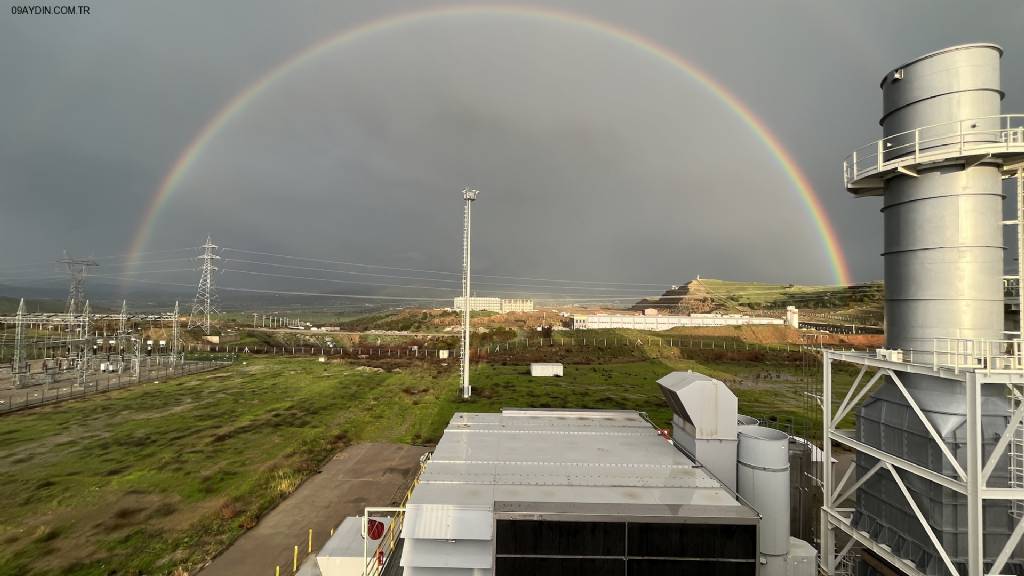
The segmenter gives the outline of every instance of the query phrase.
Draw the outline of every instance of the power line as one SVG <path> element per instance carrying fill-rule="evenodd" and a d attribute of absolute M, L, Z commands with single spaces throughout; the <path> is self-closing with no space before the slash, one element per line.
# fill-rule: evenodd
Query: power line
<path fill-rule="evenodd" d="M 238 273 L 270 277 L 284 278 L 296 280 L 306 280 L 335 283 L 349 285 L 347 284 L 365 285 L 383 287 L 395 287 L 400 288 L 454 291 L 454 287 L 443 287 L 412 285 L 378 283 L 315 277 L 300 276 L 285 274 L 277 274 L 273 273 L 224 268 L 221 272 L 228 273 Z"/>
<path fill-rule="evenodd" d="M 442 302 L 449 300 L 448 298 L 385 296 L 329 293 L 246 288 L 217 285 L 217 291 L 229 291 L 278 295 L 319 296 L 337 298 L 367 299 L 374 300 L 417 301 Z M 194 284 L 145 280 L 141 279 L 114 275 L 94 275 L 93 278 L 110 279 L 166 286 L 177 286 L 189 288 L 194 288 Z"/>
<path fill-rule="evenodd" d="M 244 263 L 279 268 L 326 272 L 344 274 L 389 278 L 417 280 L 431 282 L 456 283 L 460 282 L 456 280 L 385 274 L 331 269 L 327 268 L 298 266 L 234 258 L 225 258 L 224 262 Z M 616 288 L 609 286 L 581 286 L 547 285 L 479 282 L 475 284 L 487 286 L 499 286 L 534 288 L 572 289 L 581 290 L 617 290 L 622 293 L 627 288 Z M 388 284 L 382 284 L 362 283 L 370 285 L 395 286 Z M 294 276 L 295 278 L 310 279 L 314 278 Z M 251 272 L 242 270 L 232 269 L 232 271 Z M 329 280 L 323 277 L 316 277 L 316 279 Z M 426 288 L 443 288 L 426 286 Z M 353 281 L 345 281 L 352 283 L 360 283 Z M 261 273 L 269 275 L 271 273 Z M 423 286 L 414 286 L 420 288 Z"/>
<path fill-rule="evenodd" d="M 271 256 L 290 259 L 361 267 L 445 275 L 458 276 L 462 273 L 443 270 L 436 270 L 400 267 L 333 260 L 304 257 L 267 252 L 255 251 L 225 247 L 223 251 L 230 251 Z M 634 286 L 656 286 L 661 287 L 673 285 L 671 282 L 648 283 L 636 282 L 622 282 L 600 281 L 557 279 L 501 275 L 487 275 L 477 274 L 476 277 L 540 281 L 563 282 L 573 282 L 581 284 L 615 285 Z"/>
<path fill-rule="evenodd" d="M 66 275 L 58 276 L 24 276 L 20 275 L 12 276 L 9 275 L 0 277 L 0 281 L 26 281 L 46 279 L 57 278 L 66 278 Z M 161 263 L 183 261 L 194 261 L 194 258 L 174 258 L 170 259 L 163 259 L 148 261 L 142 261 L 137 264 L 141 265 L 148 265 L 157 263 Z M 111 263 L 103 265 L 106 267 L 113 267 L 118 268 L 127 265 L 120 263 Z M 121 273 L 143 273 L 148 272 L 145 270 L 133 270 L 129 271 L 124 271 Z M 194 270 L 194 268 L 190 268 L 186 270 Z"/>
<path fill-rule="evenodd" d="M 347 285 L 367 285 L 371 286 L 416 289 L 424 289 L 444 291 L 454 291 L 456 288 L 415 285 L 376 283 L 345 280 L 317 277 L 300 276 L 224 268 L 220 271 L 227 273 L 238 273 L 270 277 L 274 277 L 298 280 L 304 280 L 326 282 Z M 568 294 L 564 292 L 541 292 L 537 291 L 521 292 L 512 292 L 504 291 L 502 295 L 520 295 L 525 296 L 546 295 L 563 296 L 567 298 L 601 298 L 606 296 L 599 294 Z M 658 296 L 654 294 L 612 294 L 608 296 L 624 299 L 635 299 Z"/>
<path fill-rule="evenodd" d="M 181 248 L 140 252 L 134 255 L 127 253 L 115 255 L 101 256 L 94 256 L 90 259 L 100 261 L 135 256 L 135 257 L 148 254 L 155 254 L 185 251 L 196 251 L 195 247 Z M 27 264 L 17 264 L 4 266 L 0 266 L 0 272 L 4 273 L 23 270 L 53 270 L 52 265 L 41 265 L 37 263 Z M 104 266 L 113 266 L 117 264 L 104 264 Z"/>

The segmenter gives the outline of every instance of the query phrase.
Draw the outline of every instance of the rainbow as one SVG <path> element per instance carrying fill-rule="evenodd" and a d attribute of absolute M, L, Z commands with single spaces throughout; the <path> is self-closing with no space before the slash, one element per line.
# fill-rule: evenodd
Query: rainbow
<path fill-rule="evenodd" d="M 278 64 L 237 94 L 210 119 L 182 152 L 165 176 L 145 210 L 129 251 L 131 261 L 136 261 L 148 242 L 156 217 L 180 181 L 201 154 L 208 143 L 257 96 L 285 75 L 290 68 L 329 50 L 379 32 L 436 18 L 481 15 L 498 15 L 540 19 L 579 27 L 603 34 L 651 56 L 690 76 L 728 106 L 767 147 L 799 194 L 808 213 L 814 220 L 837 284 L 847 285 L 851 283 L 851 276 L 835 230 L 824 207 L 809 181 L 792 156 L 762 120 L 741 100 L 708 74 L 669 49 L 651 40 L 603 21 L 579 14 L 535 6 L 495 5 L 478 6 L 469 5 L 437 7 L 419 11 L 405 12 L 375 20 L 347 29 L 316 43 Z"/>

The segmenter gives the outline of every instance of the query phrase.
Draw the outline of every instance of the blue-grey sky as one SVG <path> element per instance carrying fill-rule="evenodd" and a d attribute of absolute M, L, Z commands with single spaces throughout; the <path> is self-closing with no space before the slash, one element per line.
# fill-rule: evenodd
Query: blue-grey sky
<path fill-rule="evenodd" d="M 699 275 L 745 280 L 833 283 L 835 277 L 817 229 L 795 187 L 762 140 L 720 99 L 692 77 L 622 39 L 563 21 L 483 12 L 475 15 L 428 18 L 375 31 L 304 60 L 261 91 L 212 138 L 178 182 L 156 220 L 147 249 L 160 250 L 199 245 L 208 233 L 226 247 L 399 267 L 457 271 L 461 263 L 461 188 L 480 188 L 474 223 L 476 272 L 484 274 L 613 282 L 679 282 Z M 247 1 L 93 2 L 88 16 L 0 15 L 0 275 L 8 284 L 16 266 L 48 263 L 65 248 L 78 254 L 111 255 L 127 252 L 147 206 L 178 157 L 217 111 L 275 66 L 315 43 L 373 20 L 430 6 L 428 2 Z M 828 212 L 857 282 L 881 278 L 881 219 L 878 199 L 855 200 L 842 189 L 841 162 L 851 150 L 880 136 L 880 78 L 887 70 L 923 53 L 964 42 L 994 42 L 1004 46 L 1004 112 L 1024 112 L 1024 39 L 1017 29 L 1024 11 L 1021 1 L 674 2 L 561 2 L 536 4 L 596 19 L 661 44 L 713 77 L 759 116 L 806 174 Z M 285 284 L 303 289 L 343 289 L 341 284 L 296 279 Z M 194 273 L 162 272 L 146 278 L 192 283 Z M 224 274 L 225 285 L 272 281 Z M 181 263 L 152 263 L 150 270 L 177 268 Z"/>

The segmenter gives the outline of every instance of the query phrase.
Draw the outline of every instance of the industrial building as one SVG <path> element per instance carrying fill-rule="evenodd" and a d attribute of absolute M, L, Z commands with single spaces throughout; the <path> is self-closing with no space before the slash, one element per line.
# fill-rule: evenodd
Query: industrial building
<path fill-rule="evenodd" d="M 825 462 L 831 459 L 833 443 L 855 452 L 855 464 L 840 474 L 825 466 L 823 482 L 821 569 L 824 574 L 891 575 L 965 575 L 1024 574 L 1024 555 L 1020 543 L 1024 530 L 1024 365 L 1019 332 L 1004 332 L 1004 226 L 1013 226 L 1019 248 L 1024 209 L 1024 117 L 1001 113 L 1000 46 L 968 43 L 921 56 L 887 72 L 881 81 L 883 138 L 858 149 L 843 164 L 846 189 L 857 196 L 881 196 L 884 221 L 885 308 L 887 349 L 873 354 L 825 350 L 822 412 Z M 834 363 L 849 363 L 861 368 L 848 394 L 834 394 L 832 380 Z M 1004 221 L 1004 181 L 1016 179 L 1016 219 Z M 856 412 L 856 431 L 841 430 L 840 423 L 850 412 Z"/>
<path fill-rule="evenodd" d="M 475 311 L 492 311 L 500 313 L 517 312 L 529 312 L 534 311 L 534 301 L 531 299 L 507 299 L 496 297 L 478 297 L 474 296 L 469 298 L 470 310 Z M 453 308 L 457 310 L 464 310 L 464 297 L 454 297 Z"/>
<path fill-rule="evenodd" d="M 722 383 L 699 374 L 677 372 L 658 382 L 674 414 L 671 434 L 656 429 L 644 415 L 633 411 L 508 409 L 496 414 L 457 413 L 452 418 L 405 506 L 400 557 L 393 558 L 407 575 L 685 574 L 809 576 L 815 572 L 816 552 L 809 543 L 790 537 L 788 435 L 749 423 L 751 419 L 737 415 L 735 395 Z"/>
<path fill-rule="evenodd" d="M 797 309 L 790 306 L 786 313 L 786 319 L 766 317 L 757 317 L 734 314 L 720 314 L 714 313 L 682 315 L 663 315 L 655 313 L 635 314 L 608 314 L 576 315 L 572 316 L 572 328 L 577 330 L 622 328 L 629 329 L 658 331 L 681 327 L 743 326 L 752 325 L 787 325 L 798 328 L 799 318 Z"/>

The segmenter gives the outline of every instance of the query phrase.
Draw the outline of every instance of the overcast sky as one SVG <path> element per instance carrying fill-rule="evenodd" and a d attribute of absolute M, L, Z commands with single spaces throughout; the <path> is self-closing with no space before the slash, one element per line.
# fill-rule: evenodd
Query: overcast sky
<path fill-rule="evenodd" d="M 461 188 L 469 186 L 482 190 L 474 212 L 475 271 L 483 274 L 614 282 L 680 282 L 698 275 L 747 280 L 833 283 L 836 279 L 814 220 L 770 150 L 728 106 L 694 78 L 620 38 L 565 21 L 483 11 L 470 15 L 424 18 L 359 36 L 289 67 L 218 130 L 177 183 L 151 231 L 147 251 L 198 246 L 208 234 L 224 247 L 389 266 L 458 271 L 461 264 Z M 90 16 L 12 15 L 6 6 L 0 18 L 0 277 L 10 284 L 11 267 L 51 262 L 65 248 L 76 254 L 104 256 L 127 252 L 147 205 L 182 152 L 216 113 L 269 70 L 319 41 L 376 19 L 430 6 L 424 2 L 186 2 L 132 2 L 93 2 Z M 1019 33 L 1023 2 L 900 1 L 588 2 L 543 4 L 603 21 L 658 43 L 712 76 L 759 116 L 805 172 L 829 214 L 856 281 L 881 279 L 879 199 L 854 200 L 842 189 L 841 162 L 853 149 L 880 136 L 880 79 L 886 71 L 922 53 L 965 42 L 994 42 L 1004 46 L 1004 112 L 1024 112 L 1024 37 Z M 339 290 L 342 285 L 295 280 L 288 287 Z M 145 277 L 192 283 L 195 274 L 170 272 Z M 254 278 L 225 276 L 222 283 L 244 285 Z M 183 264 L 147 264 L 152 271 Z"/>

